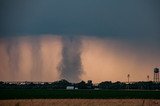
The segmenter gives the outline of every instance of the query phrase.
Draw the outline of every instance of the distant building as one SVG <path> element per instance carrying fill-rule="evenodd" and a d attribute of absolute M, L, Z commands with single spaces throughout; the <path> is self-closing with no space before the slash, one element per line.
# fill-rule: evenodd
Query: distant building
<path fill-rule="evenodd" d="M 99 88 L 97 87 L 95 88 L 93 89 L 95 90 L 99 90 Z"/>
<path fill-rule="evenodd" d="M 69 90 L 74 90 L 74 86 L 67 86 L 66 89 Z"/>
<path fill-rule="evenodd" d="M 75 87 L 75 90 L 78 90 L 78 87 Z"/>

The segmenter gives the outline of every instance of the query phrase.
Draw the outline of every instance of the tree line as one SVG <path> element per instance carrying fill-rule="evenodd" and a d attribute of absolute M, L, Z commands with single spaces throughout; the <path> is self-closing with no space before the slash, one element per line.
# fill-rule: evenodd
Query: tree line
<path fill-rule="evenodd" d="M 73 86 L 79 89 L 103 89 L 114 90 L 129 89 L 133 89 L 137 90 L 135 89 L 142 90 L 160 90 L 160 84 L 159 82 L 155 82 L 151 81 L 146 82 L 140 81 L 142 82 L 126 83 L 117 81 L 117 82 L 106 81 L 96 84 L 96 85 L 91 82 L 93 81 L 89 80 L 88 82 L 82 81 L 78 83 L 73 83 L 69 82 L 66 80 L 62 79 L 62 80 L 49 83 L 49 82 L 40 83 L 28 82 L 24 82 L 23 84 L 21 83 L 16 83 L 2 82 L 1 80 L 0 85 L 0 89 L 66 89 L 67 86 Z"/>

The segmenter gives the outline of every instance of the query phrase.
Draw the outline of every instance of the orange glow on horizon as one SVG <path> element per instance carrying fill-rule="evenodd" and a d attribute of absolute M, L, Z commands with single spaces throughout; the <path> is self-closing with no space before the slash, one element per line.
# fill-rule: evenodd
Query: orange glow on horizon
<path fill-rule="evenodd" d="M 82 59 L 84 71 L 84 74 L 81 76 L 83 80 L 87 81 L 89 79 L 93 80 L 94 82 L 109 81 L 127 81 L 127 74 L 129 73 L 131 76 L 130 80 L 133 81 L 147 81 L 147 75 L 150 75 L 152 78 L 153 69 L 157 64 L 158 66 L 158 59 L 154 56 L 148 54 L 140 53 L 139 51 L 133 50 L 134 49 L 129 46 L 126 46 L 125 43 L 109 39 L 88 38 L 85 38 L 83 42 L 83 50 Z"/>
<path fill-rule="evenodd" d="M 81 79 L 87 81 L 87 80 L 91 80 L 95 83 L 103 81 L 127 81 L 127 74 L 130 74 L 130 81 L 147 81 L 147 75 L 149 75 L 151 80 L 153 75 L 153 68 L 158 66 L 159 64 L 160 57 L 158 55 L 154 55 L 150 54 L 146 51 L 141 51 L 140 49 L 132 47 L 132 46 L 118 40 L 106 38 L 100 39 L 102 38 L 91 37 L 87 37 L 83 36 L 81 37 L 82 41 L 82 54 L 81 56 L 83 69 L 84 71 L 81 76 Z M 59 80 L 59 73 L 57 69 L 57 67 L 62 57 L 61 56 L 61 51 L 62 47 L 61 38 L 60 36 L 46 35 L 48 36 L 41 36 L 40 39 L 40 50 L 41 61 L 39 65 L 42 65 L 42 76 L 40 80 L 43 81 L 54 81 Z M 23 81 L 30 81 L 31 79 L 32 63 L 33 65 L 32 56 L 32 45 L 29 41 L 33 38 L 29 36 L 27 37 L 22 37 L 18 38 L 19 56 L 19 61 L 18 68 L 19 70 L 17 74 L 18 77 L 14 79 L 16 80 Z M 12 73 L 13 69 L 11 69 L 10 62 L 8 54 L 7 56 L 7 51 L 6 49 L 8 44 L 9 43 L 4 40 L 0 39 L 0 57 L 3 61 L 0 62 L 0 80 L 8 81 L 13 80 L 12 75 Z M 13 54 L 11 53 L 12 56 L 14 53 L 13 51 Z"/>

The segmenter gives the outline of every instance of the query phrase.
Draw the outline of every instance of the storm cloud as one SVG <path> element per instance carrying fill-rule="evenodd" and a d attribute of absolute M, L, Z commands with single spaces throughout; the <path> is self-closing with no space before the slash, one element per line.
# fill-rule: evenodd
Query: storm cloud
<path fill-rule="evenodd" d="M 160 7 L 160 1 L 158 0 L 150 1 L 152 0 L 130 0 L 132 1 L 124 0 L 103 0 L 99 1 L 95 0 L 80 1 L 70 0 L 45 0 L 47 1 L 39 0 L 40 1 L 32 0 L 33 1 L 23 0 L 24 1 L 18 0 L 11 1 L 7 0 L 1 0 L 0 3 L 0 33 L 1 37 L 8 35 L 12 36 L 26 34 L 36 35 L 43 34 L 58 34 L 66 36 L 71 34 L 75 36 L 82 35 L 93 36 L 93 35 L 102 37 L 102 36 L 123 38 L 152 36 L 156 36 L 160 34 L 160 11 L 159 13 Z"/>
<path fill-rule="evenodd" d="M 84 57 L 85 51 L 92 54 L 86 54 L 92 61 L 92 57 L 90 55 L 94 57 L 98 56 L 96 60 L 100 58 L 103 60 L 103 55 L 101 58 L 99 55 L 102 52 L 105 58 L 109 52 L 108 46 L 112 47 L 112 54 L 109 55 L 112 57 L 117 57 L 115 60 L 121 58 L 121 60 L 125 59 L 125 54 L 129 57 L 131 56 L 133 60 L 129 66 L 138 66 L 143 64 L 143 66 L 148 65 L 147 69 L 148 68 L 153 66 L 158 67 L 160 50 L 160 4 L 160 0 L 99 0 L 101 1 L 95 0 L 80 1 L 76 0 L 38 0 L 40 1 L 34 0 L 30 1 L 26 0 L 16 0 L 12 1 L 8 0 L 0 0 L 0 47 L 1 56 L 5 61 L 0 63 L 1 73 L 3 73 L 4 69 L 8 70 L 7 73 L 4 73 L 5 78 L 0 77 L 3 79 L 8 79 L 12 76 L 18 76 L 8 74 L 13 67 L 15 69 L 13 73 L 19 72 L 21 69 L 28 73 L 28 76 L 32 77 L 33 80 L 47 79 L 48 74 L 46 73 L 53 71 L 52 66 L 54 62 L 57 58 L 55 60 L 56 55 L 61 62 L 56 61 L 54 65 L 54 71 L 56 66 L 61 67 L 59 70 L 60 74 L 60 78 L 64 78 L 77 81 L 82 78 L 81 74 L 84 70 L 88 73 L 90 68 L 86 71 L 83 66 L 85 60 Z M 62 38 L 62 41 L 56 40 L 49 41 L 50 37 L 46 36 L 49 35 L 53 37 L 58 36 Z M 19 60 L 22 65 L 13 65 L 12 62 L 14 63 Z M 29 34 L 29 40 L 24 40 L 18 38 L 28 37 Z M 96 54 L 96 49 L 102 49 L 103 46 L 103 50 Z M 73 63 L 77 64 L 77 67 L 71 67 Z M 54 54 L 55 47 L 58 48 L 56 54 Z M 144 64 L 142 60 L 146 61 L 150 61 L 148 63 Z M 28 52 L 28 59 L 25 58 L 27 54 L 24 52 Z M 48 40 L 40 40 L 46 37 Z M 21 66 L 30 67 L 25 69 Z M 90 40 L 94 41 L 88 45 Z M 34 76 L 30 76 L 31 73 L 34 73 Z M 60 43 L 56 43 L 52 44 L 52 41 Z M 49 66 L 45 66 L 46 61 Z M 48 80 L 53 80 L 50 76 Z M 71 74 L 67 73 L 70 69 Z M 51 58 L 53 53 L 55 57 Z M 77 71 L 73 72 L 72 68 Z M 113 63 L 110 60 L 110 63 L 115 64 L 117 63 Z M 65 69 L 64 65 L 68 65 Z M 28 66 L 23 64 L 28 63 Z M 36 74 L 38 69 L 39 74 Z M 119 57 L 120 54 L 123 58 Z M 113 43 L 107 43 L 111 41 Z M 141 67 L 136 69 L 142 69 Z M 27 72 L 27 69 L 31 71 Z M 128 68 L 131 70 L 132 67 Z M 101 45 L 102 41 L 104 43 Z"/>

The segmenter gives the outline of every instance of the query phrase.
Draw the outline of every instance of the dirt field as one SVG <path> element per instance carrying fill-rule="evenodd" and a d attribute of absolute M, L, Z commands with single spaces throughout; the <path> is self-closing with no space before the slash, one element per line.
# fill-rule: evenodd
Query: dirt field
<path fill-rule="evenodd" d="M 21 100 L 0 100 L 0 106 L 160 106 L 160 100 L 143 99 L 25 99 Z"/>

